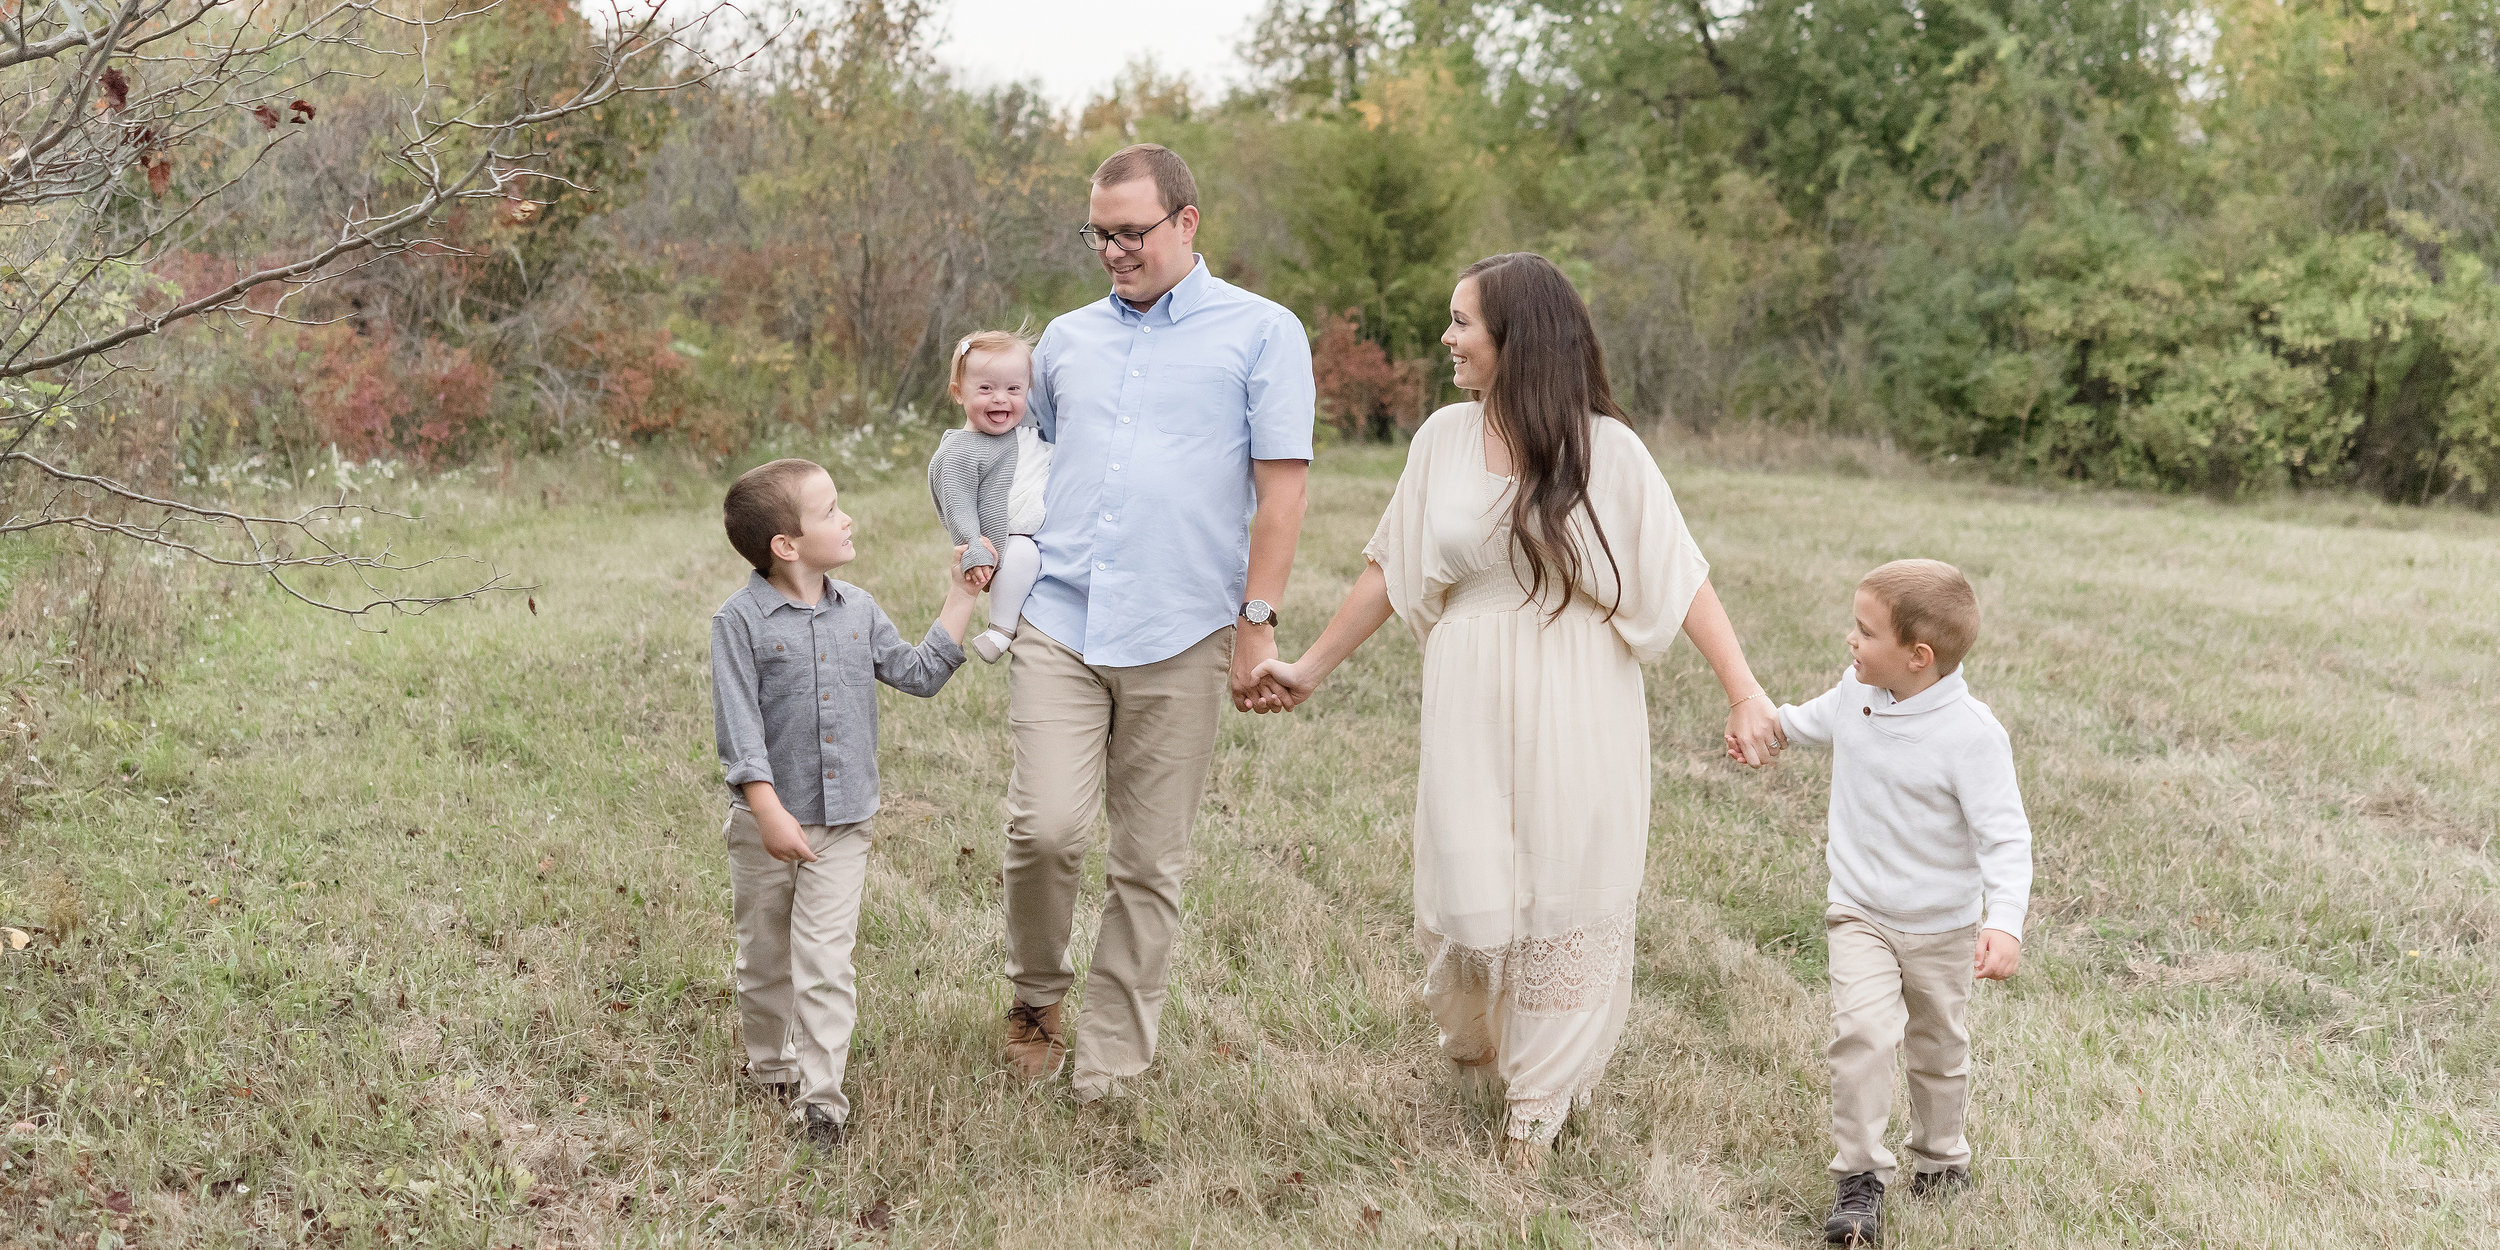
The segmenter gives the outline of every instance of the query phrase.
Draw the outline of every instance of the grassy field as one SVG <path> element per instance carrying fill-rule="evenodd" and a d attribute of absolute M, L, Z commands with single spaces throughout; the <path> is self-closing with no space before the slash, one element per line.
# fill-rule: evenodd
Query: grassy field
<path fill-rule="evenodd" d="M 1206 809 L 1160 1064 L 1126 1096 L 1083 1110 L 998 1068 L 1001 799 L 1007 761 L 1004 670 L 972 665 L 934 702 L 886 695 L 886 805 L 868 896 L 852 1142 L 813 1159 L 735 1079 L 728 901 L 706 687 L 706 617 L 744 574 L 718 534 L 714 481 L 603 460 L 414 486 L 434 543 L 489 553 L 538 589 L 365 633 L 253 591 L 197 586 L 173 609 L 126 602 L 181 637 L 109 698 L 21 677 L 11 715 L 33 727 L 22 821 L 0 846 L 0 919 L 34 941 L 0 957 L 0 1126 L 0 1246 L 1115 1246 L 1794 1246 L 1813 1243 L 1828 1199 L 1820 835 L 1828 760 L 1801 749 L 1766 776 L 1717 759 L 1723 700 L 1689 647 L 1651 671 L 1658 790 L 1631 1025 L 1599 1099 L 1534 1181 L 1493 1167 L 1499 1109 L 1436 1059 L 1408 927 L 1418 653 L 1390 630 L 1294 718 L 1227 717 Z M 2489 1246 L 2500 1240 L 2500 846 L 2500 520 L 2318 499 L 2242 507 L 1691 461 L 1670 450 L 1667 469 L 1765 683 L 1785 700 L 1816 693 L 1839 671 L 1849 589 L 1863 569 L 1898 555 L 1946 557 L 1974 575 L 1989 614 L 1971 680 L 2012 731 L 2037 831 L 2038 883 L 2023 974 L 1976 997 L 1975 1189 L 1941 1204 L 1892 1203 L 1893 1246 Z M 1348 582 L 1398 466 L 1394 452 L 1328 454 L 1287 611 L 1289 651 L 1310 638 Z M 915 635 L 936 607 L 942 542 L 923 490 L 908 475 L 851 490 L 865 557 L 853 573 Z"/>

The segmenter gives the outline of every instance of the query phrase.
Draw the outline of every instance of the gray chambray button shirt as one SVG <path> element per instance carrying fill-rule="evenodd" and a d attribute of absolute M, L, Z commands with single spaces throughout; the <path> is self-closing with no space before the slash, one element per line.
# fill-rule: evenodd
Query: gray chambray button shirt
<path fill-rule="evenodd" d="M 759 573 L 712 617 L 711 655 L 717 748 L 733 798 L 742 800 L 741 785 L 758 780 L 771 782 L 781 803 L 800 824 L 843 825 L 868 819 L 879 807 L 876 681 L 923 698 L 934 696 L 966 658 L 956 641 L 935 624 L 919 647 L 908 646 L 870 595 L 857 587 L 828 577 L 826 591 L 814 608 L 790 600 Z"/>

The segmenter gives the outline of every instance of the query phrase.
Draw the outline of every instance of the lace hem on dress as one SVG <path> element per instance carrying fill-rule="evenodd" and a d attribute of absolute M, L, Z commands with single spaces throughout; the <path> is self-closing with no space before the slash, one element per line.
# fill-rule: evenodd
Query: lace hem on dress
<path fill-rule="evenodd" d="M 1459 945 L 1419 924 L 1418 937 L 1426 958 L 1425 993 L 1479 995 L 1488 1000 L 1506 996 L 1509 1013 L 1532 1016 L 1565 1016 L 1598 1008 L 1605 1003 L 1616 985 L 1630 974 L 1634 952 L 1635 912 L 1629 909 L 1559 934 L 1518 938 L 1502 948 L 1476 948 Z"/>

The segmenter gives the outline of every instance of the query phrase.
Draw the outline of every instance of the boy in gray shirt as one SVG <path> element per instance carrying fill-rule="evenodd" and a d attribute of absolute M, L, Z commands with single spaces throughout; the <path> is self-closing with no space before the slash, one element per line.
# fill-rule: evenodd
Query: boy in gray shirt
<path fill-rule="evenodd" d="M 828 1148 L 840 1142 L 849 1105 L 840 1088 L 857 1011 L 852 963 L 873 817 L 878 805 L 876 683 L 926 698 L 935 695 L 961 663 L 974 592 L 959 562 L 949 560 L 949 588 L 938 619 L 919 646 L 909 646 L 866 591 L 828 575 L 856 558 L 851 525 L 827 471 L 806 460 L 783 459 L 749 470 L 730 487 L 723 507 L 727 537 L 755 572 L 712 618 L 711 649 L 717 744 L 733 806 L 724 830 L 731 870 L 737 949 L 735 979 L 750 1079 L 787 1096 L 811 1143 Z"/>

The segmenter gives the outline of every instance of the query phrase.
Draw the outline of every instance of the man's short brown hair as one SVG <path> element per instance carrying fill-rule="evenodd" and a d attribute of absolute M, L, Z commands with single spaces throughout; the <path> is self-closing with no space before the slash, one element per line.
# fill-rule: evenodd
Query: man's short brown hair
<path fill-rule="evenodd" d="M 1905 646 L 1926 643 L 1934 654 L 1942 674 L 1954 672 L 1977 639 L 1981 617 L 1974 589 L 1957 567 L 1933 559 L 1906 559 L 1889 562 L 1866 575 L 1859 585 L 1887 604 L 1897 641 Z"/>
<path fill-rule="evenodd" d="M 1184 160 L 1176 153 L 1161 145 L 1142 142 L 1123 148 L 1106 159 L 1092 175 L 1091 183 L 1094 188 L 1106 188 L 1142 178 L 1152 178 L 1162 208 L 1167 215 L 1198 203 L 1198 193 L 1193 174 Z"/>
<path fill-rule="evenodd" d="M 806 459 L 784 458 L 752 468 L 735 480 L 726 494 L 723 507 L 724 526 L 731 544 L 757 572 L 769 576 L 773 569 L 772 539 L 779 535 L 800 536 L 803 527 L 798 498 L 798 485 L 811 474 L 826 474 L 822 466 Z"/>

